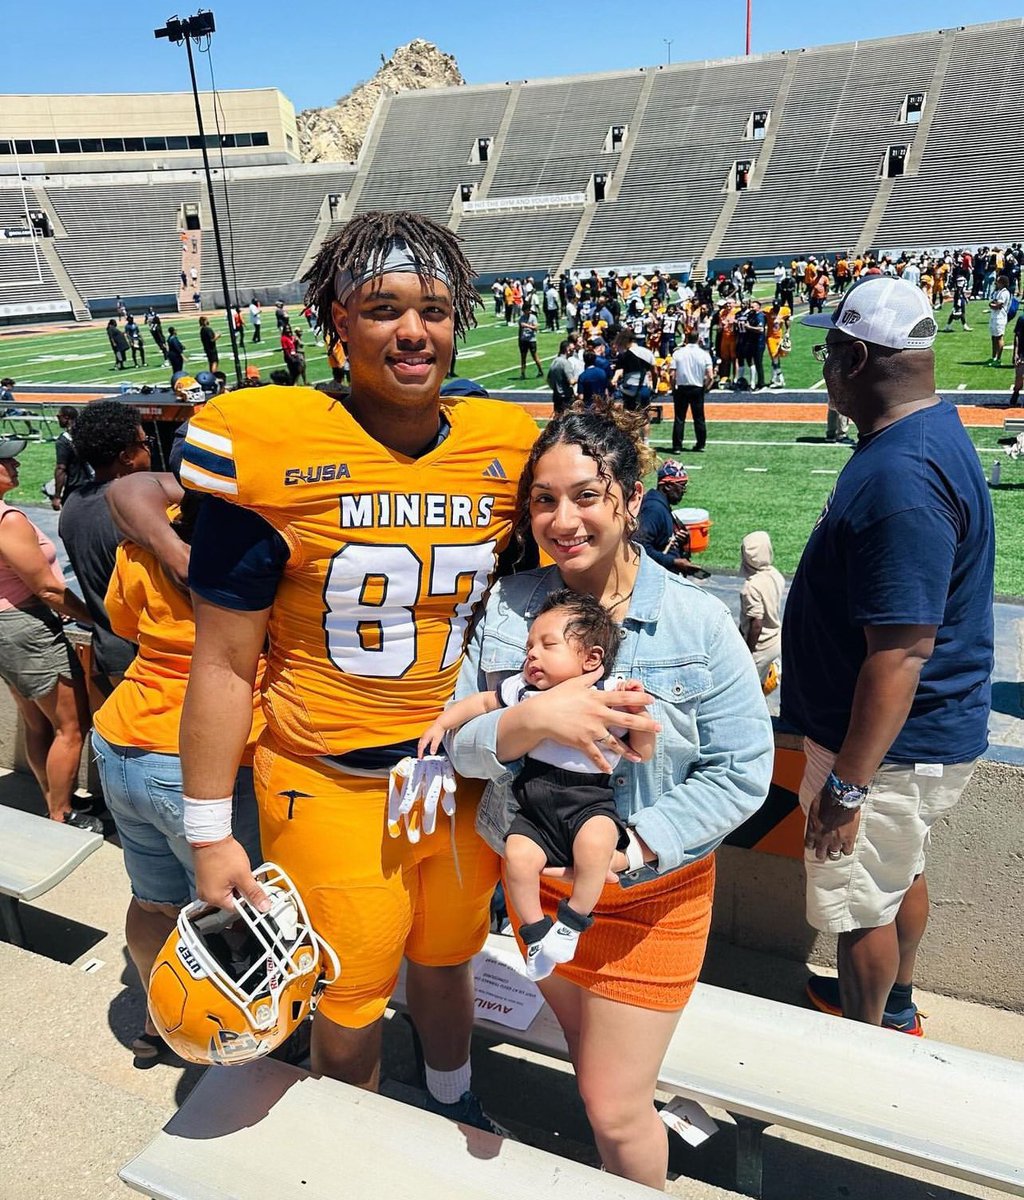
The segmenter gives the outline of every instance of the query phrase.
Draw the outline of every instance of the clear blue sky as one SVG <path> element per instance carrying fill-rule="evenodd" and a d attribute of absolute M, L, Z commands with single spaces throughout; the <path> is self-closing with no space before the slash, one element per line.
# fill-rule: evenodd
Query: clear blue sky
<path fill-rule="evenodd" d="M 573 5 L 545 0 L 477 0 L 392 1 L 386 4 L 336 4 L 298 0 L 205 0 L 215 13 L 214 64 L 219 88 L 278 86 L 299 109 L 329 104 L 376 71 L 381 55 L 418 36 L 455 55 L 468 82 L 477 83 L 634 67 L 666 61 L 669 38 L 673 62 L 743 54 L 745 0 L 682 0 L 640 5 L 598 0 Z M 44 0 L 35 19 L 31 5 L 4 23 L 3 93 L 183 91 L 189 86 L 184 49 L 153 38 L 153 29 L 163 25 L 172 3 L 100 4 L 87 0 Z M 856 0 L 848 5 L 831 0 L 754 0 L 753 45 L 754 53 L 900 34 L 976 22 L 1020 18 L 1020 0 L 902 0 Z M 208 66 L 199 58 L 200 87 L 209 86 Z M 197 12 L 197 5 L 178 9 L 181 16 Z M 623 12 L 636 12 L 637 20 L 629 22 Z"/>

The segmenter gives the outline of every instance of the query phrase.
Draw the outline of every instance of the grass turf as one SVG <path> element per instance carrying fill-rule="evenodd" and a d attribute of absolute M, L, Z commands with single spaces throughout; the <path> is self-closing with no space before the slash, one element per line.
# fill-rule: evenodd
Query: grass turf
<path fill-rule="evenodd" d="M 705 454 L 681 456 L 691 476 L 685 504 L 708 509 L 713 523 L 709 550 L 697 559 L 711 570 L 738 570 L 740 541 L 748 531 L 764 528 L 772 535 L 778 568 L 790 575 L 795 569 L 803 546 L 839 471 L 849 456 L 849 448 L 822 442 L 822 430 L 813 424 L 713 422 L 709 425 L 709 444 Z M 997 454 L 1003 465 L 1003 484 L 991 491 L 996 521 L 997 540 L 995 580 L 997 594 L 1024 597 L 1024 559 L 1015 548 L 1024 482 L 1024 461 L 1011 462 L 998 451 L 999 428 L 969 429 L 987 473 Z M 53 475 L 53 445 L 33 443 L 21 454 L 21 485 L 7 497 L 11 503 L 44 504 L 39 487 Z M 652 441 L 663 457 L 667 455 L 670 436 L 669 425 L 652 426 Z"/>
<path fill-rule="evenodd" d="M 115 371 L 103 323 L 57 331 L 0 334 L 0 371 L 22 384 L 49 385 L 111 386 L 125 383 L 166 385 L 170 376 L 147 330 L 143 328 L 147 366 Z M 969 306 L 970 334 L 953 325 L 953 333 L 940 335 L 935 343 L 937 383 L 942 390 L 1007 390 L 1012 387 L 1013 373 L 1010 350 L 1005 351 L 1002 368 L 986 367 L 990 349 L 985 302 L 977 301 Z M 492 388 L 531 389 L 546 386 L 528 361 L 525 380 L 520 381 L 517 330 L 495 320 L 492 306 L 479 311 L 480 324 L 460 348 L 458 371 Z M 783 363 L 788 387 L 809 388 L 821 384 L 821 367 L 813 358 L 810 347 L 824 340 L 824 331 L 802 327 L 795 320 L 792 331 L 793 351 Z M 256 366 L 266 380 L 271 370 L 284 366 L 272 309 L 264 312 L 262 343 L 254 345 L 248 337 L 243 362 Z M 185 367 L 193 372 L 206 368 L 196 317 L 163 316 L 164 331 L 175 325 L 190 357 Z M 292 310 L 293 324 L 306 334 L 307 373 L 310 384 L 329 377 L 324 348 L 314 345 L 314 337 L 298 310 Z M 232 375 L 230 344 L 223 313 L 211 316 L 211 323 L 220 334 L 221 369 Z M 564 334 L 540 332 L 538 349 L 545 369 Z M 944 328 L 948 306 L 935 315 Z"/>

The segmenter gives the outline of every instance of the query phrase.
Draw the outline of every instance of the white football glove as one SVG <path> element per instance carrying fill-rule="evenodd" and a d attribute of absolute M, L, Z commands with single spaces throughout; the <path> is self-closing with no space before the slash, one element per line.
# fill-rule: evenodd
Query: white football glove
<path fill-rule="evenodd" d="M 429 835 L 435 832 L 438 804 L 450 818 L 456 810 L 455 796 L 456 784 L 451 764 L 445 755 L 428 755 L 421 758 L 405 757 L 390 770 L 389 777 L 388 833 L 391 838 L 400 837 L 403 822 L 407 838 L 412 843 L 418 843 L 422 832 Z"/>

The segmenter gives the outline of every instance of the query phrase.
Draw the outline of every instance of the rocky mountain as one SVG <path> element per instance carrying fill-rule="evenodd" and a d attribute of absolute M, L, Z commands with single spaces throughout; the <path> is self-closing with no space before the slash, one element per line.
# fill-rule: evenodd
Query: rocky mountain
<path fill-rule="evenodd" d="M 331 107 L 307 109 L 297 115 L 301 159 L 305 162 L 352 161 L 357 157 L 378 99 L 385 90 L 420 89 L 459 86 L 465 83 L 454 56 L 444 53 L 431 43 L 419 38 L 395 50 L 390 59 L 384 60 L 372 79 L 358 85 Z"/>

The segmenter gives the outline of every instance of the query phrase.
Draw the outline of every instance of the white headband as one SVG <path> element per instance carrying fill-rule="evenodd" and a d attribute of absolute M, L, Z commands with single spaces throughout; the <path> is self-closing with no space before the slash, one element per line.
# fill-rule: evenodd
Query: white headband
<path fill-rule="evenodd" d="M 385 253 L 372 255 L 361 272 L 354 273 L 347 268 L 341 268 L 336 272 L 334 285 L 336 300 L 343 305 L 357 289 L 371 280 L 390 273 L 416 273 L 424 277 L 436 278 L 450 288 L 451 283 L 449 274 L 441 260 L 436 256 L 429 262 L 416 258 L 402 237 L 394 237 Z"/>

